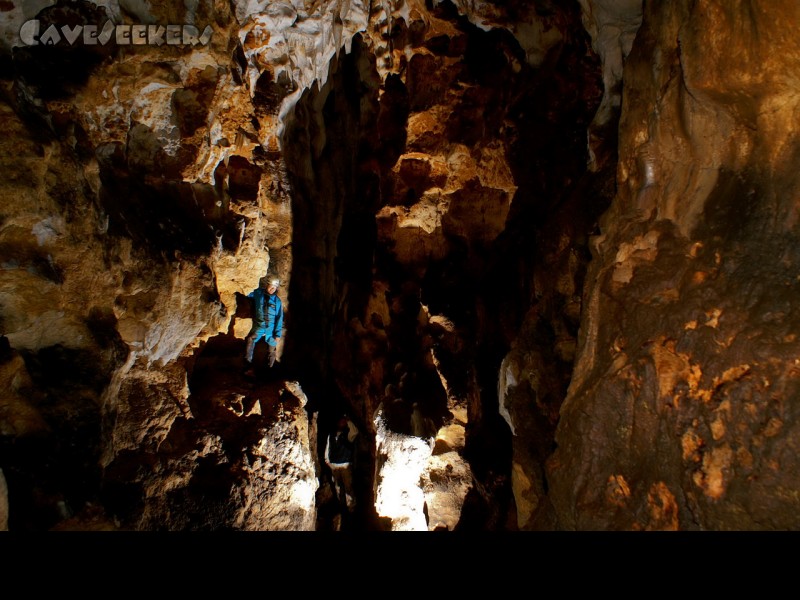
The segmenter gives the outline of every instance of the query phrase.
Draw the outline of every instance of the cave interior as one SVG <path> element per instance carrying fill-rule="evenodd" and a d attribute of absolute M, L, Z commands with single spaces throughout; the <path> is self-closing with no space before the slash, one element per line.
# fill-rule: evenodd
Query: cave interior
<path fill-rule="evenodd" d="M 795 530 L 800 528 L 800 404 L 800 242 L 798 238 L 800 77 L 799 6 L 791 0 L 563 0 L 318 0 L 161 2 L 42 0 L 0 3 L 0 288 L 0 531 L 530 531 Z M 277 278 L 285 319 L 273 368 L 264 342 L 255 343 L 255 375 L 246 375 L 245 348 L 255 315 L 249 294 L 268 278 Z M 327 440 L 344 414 L 356 430 L 351 464 L 353 507 L 341 502 L 325 455 Z M 117 33 L 104 44 L 85 32 L 111 22 Z M 184 37 L 153 38 L 158 26 L 178 23 Z M 211 31 L 205 44 L 187 34 Z"/>

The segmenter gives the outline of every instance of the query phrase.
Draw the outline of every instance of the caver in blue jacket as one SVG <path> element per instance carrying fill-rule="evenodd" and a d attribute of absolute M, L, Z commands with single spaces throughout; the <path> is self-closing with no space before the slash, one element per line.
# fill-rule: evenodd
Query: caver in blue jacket
<path fill-rule="evenodd" d="M 253 326 L 247 338 L 246 357 L 247 363 L 252 363 L 255 345 L 262 338 L 266 340 L 270 350 L 269 354 L 270 368 L 275 364 L 275 349 L 277 345 L 277 340 L 281 337 L 284 317 L 281 299 L 277 295 L 278 280 L 271 280 L 268 284 L 266 289 L 259 287 L 247 296 L 253 300 Z"/>

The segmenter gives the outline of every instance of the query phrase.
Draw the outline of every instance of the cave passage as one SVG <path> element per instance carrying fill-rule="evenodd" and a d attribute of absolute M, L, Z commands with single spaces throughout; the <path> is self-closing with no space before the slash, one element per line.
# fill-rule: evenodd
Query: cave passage
<path fill-rule="evenodd" d="M 436 14 L 457 24 L 456 37 L 426 42 L 429 53 L 412 58 L 404 80 L 390 74 L 381 85 L 373 56 L 357 35 L 351 52 L 334 58 L 325 85 L 306 89 L 287 120 L 282 142 L 291 189 L 293 222 L 290 330 L 283 358 L 289 370 L 298 374 L 313 410 L 320 410 L 318 451 L 339 415 L 347 412 L 361 431 L 356 481 L 360 506 L 370 509 L 357 517 L 360 527 L 383 528 L 386 522 L 374 512 L 376 477 L 384 459 L 377 456 L 374 417 L 379 409 L 392 433 L 431 438 L 465 408 L 466 446 L 462 452 L 474 474 L 474 486 L 466 498 L 457 529 L 513 528 L 514 506 L 511 491 L 511 433 L 498 410 L 497 381 L 502 362 L 522 327 L 534 328 L 533 342 L 546 387 L 532 392 L 540 409 L 532 451 L 541 465 L 552 450 L 558 410 L 570 380 L 573 353 L 553 349 L 576 344 L 581 292 L 588 257 L 587 239 L 613 194 L 613 162 L 597 173 L 588 173 L 585 133 L 602 97 L 599 60 L 592 52 L 587 34 L 567 38 L 538 69 L 527 65 L 518 41 L 506 30 L 482 31 L 442 2 Z M 405 249 L 401 229 L 386 235 L 385 207 L 409 214 L 453 179 L 457 188 L 445 197 L 449 205 L 436 232 Z M 465 147 L 476 157 L 500 147 L 508 163 L 511 194 L 503 211 L 498 188 L 478 181 L 501 173 L 432 173 L 438 155 L 451 156 Z M 414 117 L 443 107 L 448 116 L 437 133 L 415 129 Z M 569 273 L 571 289 L 559 284 L 553 261 Z M 484 233 L 489 220 L 497 221 L 495 237 Z M 580 12 L 577 7 L 568 15 L 578 23 Z M 463 52 L 462 61 L 453 63 L 455 51 Z M 531 310 L 539 316 L 529 325 Z"/>
<path fill-rule="evenodd" d="M 198 61 L 190 49 L 128 49 L 95 57 L 84 72 L 70 58 L 62 94 L 41 75 L 54 54 L 44 47 L 17 52 L 0 126 L 21 140 L 13 183 L 31 187 L 19 215 L 2 216 L 0 251 L 23 300 L 3 296 L 2 324 L 17 327 L 27 347 L 17 351 L 1 336 L 0 371 L 9 382 L 9 402 L 26 410 L 18 423 L 35 433 L 0 439 L 15 529 L 48 529 L 83 509 L 90 518 L 104 511 L 114 527 L 147 530 L 524 530 L 558 528 L 545 465 L 556 449 L 555 432 L 573 372 L 590 261 L 590 239 L 615 193 L 618 110 L 592 138 L 593 166 L 590 172 L 586 137 L 603 96 L 602 64 L 583 25 L 581 3 L 510 2 L 508 17 L 542 24 L 541 56 L 534 56 L 526 32 L 499 22 L 484 28 L 459 2 L 425 2 L 425 14 L 364 15 L 367 28 L 336 15 L 330 33 L 338 46 L 323 78 L 295 80 L 292 52 L 312 22 L 279 7 L 268 18 L 293 16 L 291 43 L 264 45 L 269 24 L 254 17 Z M 255 345 L 255 375 L 246 376 L 245 339 L 253 314 L 245 288 L 267 275 L 280 277 L 286 324 L 277 364 L 269 371 L 265 342 Z M 343 414 L 358 428 L 353 464 L 357 507 L 351 516 L 337 504 L 324 458 L 325 442 Z M 35 326 L 12 312 L 16 306 L 34 306 L 57 326 Z M 87 18 L 88 3 L 58 3 L 51 15 Z M 222 5 L 231 24 L 252 18 L 244 4 Z M 116 85 L 110 97 L 103 80 L 127 82 L 138 77 L 141 84 Z M 33 337 L 67 336 L 37 347 Z M 82 304 L 74 290 L 97 296 Z M 126 103 L 122 119 L 111 108 Z M 346 25 L 352 38 L 337 39 Z"/>

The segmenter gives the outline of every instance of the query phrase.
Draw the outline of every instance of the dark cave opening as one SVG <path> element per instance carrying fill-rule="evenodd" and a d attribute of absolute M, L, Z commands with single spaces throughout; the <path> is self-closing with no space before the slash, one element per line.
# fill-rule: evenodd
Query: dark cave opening
<path fill-rule="evenodd" d="M 107 353 L 65 347 L 57 345 L 34 352 L 10 352 L 1 362 L 10 362 L 16 356 L 21 356 L 30 375 L 30 382 L 35 381 L 40 385 L 23 384 L 17 392 L 24 394 L 43 420 L 43 429 L 19 438 L 4 435 L 0 437 L 0 459 L 9 488 L 10 521 L 9 527 L 18 530 L 42 531 L 50 529 L 60 521 L 82 511 L 84 507 L 98 501 L 101 482 L 101 471 L 98 465 L 101 443 L 100 394 L 108 381 L 107 375 L 115 360 L 114 348 Z"/>
<path fill-rule="evenodd" d="M 309 411 L 319 411 L 318 449 L 321 459 L 327 436 L 339 415 L 346 412 L 360 430 L 360 438 L 355 485 L 363 498 L 358 503 L 368 511 L 360 517 L 364 526 L 375 517 L 369 513 L 372 459 L 367 440 L 371 427 L 368 405 L 364 398 L 354 396 L 348 381 L 355 370 L 348 350 L 341 348 L 348 322 L 363 315 L 371 291 L 374 247 L 376 242 L 374 214 L 379 204 L 378 175 L 371 166 L 375 152 L 375 133 L 378 125 L 377 80 L 373 58 L 357 36 L 350 54 L 342 53 L 333 60 L 327 81 L 320 90 L 315 86 L 303 93 L 286 124 L 282 142 L 291 189 L 293 222 L 292 273 L 289 295 L 291 299 L 291 330 L 287 337 L 283 358 L 290 372 L 295 373 L 309 397 Z M 326 511 L 322 506 L 321 517 L 325 519 Z"/>
<path fill-rule="evenodd" d="M 292 265 L 292 331 L 284 354 L 293 371 L 304 374 L 306 391 L 334 410 L 353 412 L 363 433 L 370 431 L 373 410 L 386 398 L 392 399 L 386 412 L 394 431 L 410 433 L 411 400 L 439 425 L 448 418 L 447 400 L 437 368 L 446 371 L 452 394 L 471 398 L 466 454 L 479 482 L 460 528 L 505 528 L 513 511 L 510 485 L 511 443 L 509 428 L 498 413 L 497 373 L 527 314 L 538 305 L 543 320 L 538 329 L 552 333 L 538 339 L 543 348 L 556 343 L 556 330 L 577 337 L 576 303 L 589 257 L 588 237 L 613 194 L 613 163 L 598 174 L 588 174 L 585 132 L 603 96 L 599 63 L 585 32 L 568 37 L 537 69 L 526 64 L 519 43 L 506 30 L 483 31 L 441 5 L 442 15 L 457 21 L 461 36 L 456 42 L 428 41 L 432 55 L 455 55 L 451 43 L 457 43 L 464 61 L 440 83 L 450 80 L 451 86 L 470 85 L 443 131 L 447 142 L 477 147 L 496 134 L 506 148 L 517 189 L 503 230 L 496 240 L 480 241 L 446 229 L 447 257 L 421 266 L 404 265 L 376 241 L 375 213 L 382 204 L 417 202 L 421 190 L 403 186 L 390 172 L 401 154 L 417 148 L 407 146 L 405 119 L 441 100 L 424 78 L 435 69 L 436 59 L 409 67 L 409 87 L 390 74 L 378 103 L 375 69 L 359 41 L 351 54 L 338 56 L 323 90 L 308 89 L 296 106 L 283 139 L 293 198 L 294 231 Z M 552 291 L 555 277 L 546 270 L 559 236 L 567 236 L 570 252 L 579 259 L 574 274 L 578 288 L 569 299 Z M 423 304 L 431 314 L 445 314 L 457 327 L 458 348 L 454 352 L 436 331 L 418 324 Z M 572 363 L 550 355 L 556 388 L 548 391 L 548 404 L 557 406 L 566 394 Z M 365 314 L 372 284 L 384 281 L 391 322 Z M 372 355 L 361 357 L 358 344 L 351 343 L 353 323 L 375 336 Z M 537 442 L 539 461 L 545 462 L 557 421 L 547 419 L 541 433 L 551 441 Z M 579 25 L 580 10 L 575 4 L 567 16 Z M 420 137 L 420 151 L 436 142 Z M 431 351 L 438 359 L 438 368 L 430 361 Z M 365 489 L 373 474 L 364 473 Z"/>

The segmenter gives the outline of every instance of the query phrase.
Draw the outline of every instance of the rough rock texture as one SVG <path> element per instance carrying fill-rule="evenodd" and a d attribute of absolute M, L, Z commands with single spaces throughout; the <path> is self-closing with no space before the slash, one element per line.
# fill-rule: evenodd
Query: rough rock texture
<path fill-rule="evenodd" d="M 428 526 L 424 512 L 425 494 L 419 485 L 431 454 L 431 446 L 428 441 L 418 437 L 396 433 L 387 427 L 383 411 L 379 409 L 375 417 L 377 456 L 376 462 L 375 495 L 375 507 L 379 516 L 389 520 L 391 531 L 426 531 Z"/>
<path fill-rule="evenodd" d="M 355 414 L 373 440 L 371 473 L 365 468 L 363 489 L 382 494 L 381 461 L 391 461 L 374 425 L 381 404 L 381 422 L 393 435 L 432 438 L 448 427 L 463 433 L 465 441 L 433 460 L 423 478 L 432 498 L 451 485 L 447 495 L 466 518 L 453 517 L 456 507 L 427 527 L 506 527 L 511 496 L 508 434 L 496 411 L 496 370 L 528 305 L 528 298 L 503 304 L 507 292 L 519 293 L 517 278 L 483 287 L 476 282 L 490 281 L 493 269 L 505 264 L 537 227 L 530 220 L 551 213 L 586 170 L 585 132 L 602 94 L 597 63 L 581 30 L 579 7 L 541 14 L 522 5 L 509 9 L 535 29 L 549 32 L 537 43 L 534 35 L 521 47 L 509 12 L 497 8 L 490 23 L 481 6 L 387 2 L 371 13 L 368 28 L 352 42 L 352 52 L 334 57 L 323 85 L 303 91 L 286 120 L 283 137 L 294 219 L 292 258 L 292 290 L 294 335 L 287 342 L 285 359 L 315 382 L 309 389 Z M 418 508 L 404 516 L 393 512 L 391 528 L 417 522 Z M 553 155 L 549 145 L 562 137 L 578 142 Z M 535 146 L 536 168 L 528 166 L 530 146 Z M 560 74 L 571 67 L 578 74 L 571 82 Z M 409 466 L 408 478 L 417 482 L 421 475 Z M 530 265 L 515 263 L 511 270 L 529 271 Z M 398 456 L 397 464 L 412 464 Z M 380 525 L 381 509 L 374 516 Z"/>
<path fill-rule="evenodd" d="M 43 0 L 0 4 L 0 466 L 6 480 L 8 530 L 260 530 L 793 529 L 797 528 L 794 397 L 798 370 L 794 310 L 798 281 L 795 136 L 798 10 L 792 2 L 471 0 L 212 0 L 161 2 Z M 214 31 L 209 43 L 190 46 L 22 46 L 16 34 L 34 16 L 44 25 L 65 23 L 187 23 Z M 252 317 L 246 296 L 266 274 L 281 278 L 286 321 L 276 370 L 246 378 L 242 356 Z M 352 519 L 339 517 L 320 444 L 343 411 L 360 429 L 354 464 L 358 509 Z"/>
<path fill-rule="evenodd" d="M 270 455 L 259 441 L 235 449 L 231 459 L 221 457 L 223 437 L 193 416 L 188 382 L 198 353 L 213 335 L 243 338 L 248 314 L 230 335 L 240 296 L 254 289 L 269 267 L 282 278 L 289 271 L 281 253 L 290 238 L 289 215 L 274 182 L 281 175 L 255 137 L 262 102 L 253 101 L 231 61 L 238 31 L 226 3 L 198 3 L 193 10 L 152 5 L 149 15 L 135 14 L 139 7 L 109 3 L 109 13 L 100 14 L 95 3 L 60 3 L 33 14 L 44 23 L 73 18 L 87 24 L 110 15 L 120 22 L 211 23 L 215 30 L 210 44 L 193 48 L 161 46 L 15 47 L 10 58 L 11 76 L 3 82 L 2 126 L 5 140 L 0 155 L 6 175 L 2 198 L 0 301 L 2 305 L 3 449 L 16 528 L 44 528 L 70 517 L 94 516 L 96 505 L 104 505 L 122 527 L 163 528 L 313 528 L 315 483 L 307 480 L 311 449 L 304 410 L 289 429 L 274 420 L 252 425 L 263 439 L 286 439 L 291 447 Z M 215 514 L 197 500 L 207 463 L 222 471 L 221 463 L 249 473 L 233 479 L 262 481 L 261 487 L 247 484 Z M 280 465 L 294 451 L 296 471 L 277 470 L 285 479 L 296 477 L 297 486 L 275 492 L 269 459 Z M 290 496 L 300 512 L 269 518 L 267 504 L 282 508 Z M 251 454 L 258 467 L 240 466 Z M 241 356 L 243 343 L 228 350 Z"/>
<path fill-rule="evenodd" d="M 607 153 L 616 153 L 616 132 L 621 104 L 623 67 L 625 60 L 629 54 L 642 20 L 642 0 L 579 0 L 582 8 L 582 17 L 584 25 L 592 37 L 592 46 L 601 58 L 603 77 L 603 99 L 588 131 L 588 141 L 590 156 L 590 168 L 601 168 L 608 159 Z"/>
<path fill-rule="evenodd" d="M 463 457 L 463 450 L 465 443 L 465 431 L 464 424 L 457 421 L 439 430 L 433 442 L 432 452 L 422 478 L 422 488 L 424 492 L 428 529 L 435 531 L 456 529 L 461 519 L 465 500 L 474 485 L 470 466 Z"/>
<path fill-rule="evenodd" d="M 150 426 L 140 439 L 128 440 L 127 446 L 115 439 L 115 457 L 105 469 L 107 502 L 119 519 L 136 529 L 207 530 L 243 529 L 248 530 L 314 530 L 316 520 L 315 493 L 318 487 L 314 425 L 304 409 L 308 399 L 296 382 L 275 383 L 244 380 L 240 374 L 240 359 L 219 341 L 206 348 L 193 366 L 191 381 L 185 382 L 185 370 L 175 368 L 176 374 L 183 373 L 186 401 L 170 403 L 169 379 L 160 387 L 154 386 L 153 377 L 146 377 L 147 387 L 126 396 L 140 399 L 129 407 L 127 417 L 129 424 L 139 423 L 139 428 L 115 426 L 114 432 L 127 431 L 142 432 L 142 424 Z M 130 377 L 126 381 L 138 385 L 137 380 Z"/>
<path fill-rule="evenodd" d="M 798 318 L 797 141 L 794 125 L 799 106 L 792 79 L 798 71 L 800 56 L 794 32 L 800 16 L 796 2 L 702 2 L 646 3 L 642 26 L 625 65 L 617 197 L 603 218 L 600 235 L 594 239 L 577 362 L 557 432 L 558 448 L 548 466 L 550 496 L 563 527 L 583 529 L 798 529 L 797 424 L 798 347 L 795 333 Z"/>
<path fill-rule="evenodd" d="M 107 14 L 120 22 L 187 22 L 215 28 L 210 45 L 193 47 L 13 47 L 5 87 L 8 173 L 2 231 L 8 256 L 3 301 L 6 438 L 12 487 L 21 489 L 19 527 L 62 526 L 76 512 L 95 528 L 99 504 L 124 528 L 307 528 L 314 511 L 308 506 L 282 521 L 268 517 L 274 501 L 311 497 L 307 452 L 316 452 L 316 429 L 307 436 L 305 422 L 322 411 L 320 436 L 339 409 L 350 412 L 362 431 L 357 485 L 364 496 L 363 524 L 380 528 L 502 528 L 513 522 L 512 443 L 497 410 L 497 371 L 528 311 L 540 234 L 552 226 L 556 207 L 597 184 L 579 182 L 586 170 L 585 132 L 602 96 L 599 61 L 591 51 L 578 5 L 396 2 L 203 2 L 176 8 L 167 3 L 43 3 L 39 12 L 9 11 L 8 24 L 35 16 L 45 25 L 65 19 L 89 23 Z M 276 406 L 276 381 L 252 388 L 238 377 L 243 341 L 251 322 L 244 296 L 268 269 L 283 279 L 288 333 L 280 367 L 307 390 L 311 402 L 287 428 L 262 405 Z M 382 491 L 393 485 L 381 465 L 405 463 L 386 449 L 418 444 L 425 459 L 395 476 L 413 481 L 419 501 L 385 520 Z M 579 252 L 603 202 L 597 202 L 558 250 Z M 289 436 L 291 449 L 264 456 L 263 440 Z M 53 470 L 36 469 L 27 449 L 55 459 Z M 295 467 L 278 479 L 269 474 L 289 458 Z M 406 440 L 400 445 L 379 442 L 376 414 L 388 439 Z M 569 264 L 579 287 L 584 258 Z M 544 320 L 560 321 L 562 308 L 555 304 Z M 208 492 L 215 500 L 201 506 L 198 499 Z"/>

